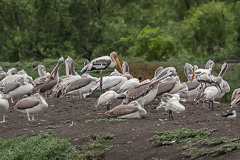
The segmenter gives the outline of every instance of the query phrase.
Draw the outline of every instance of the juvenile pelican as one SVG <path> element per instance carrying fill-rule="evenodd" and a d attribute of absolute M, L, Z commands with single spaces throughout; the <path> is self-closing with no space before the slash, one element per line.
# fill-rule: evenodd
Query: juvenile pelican
<path fill-rule="evenodd" d="M 143 109 L 137 101 L 132 101 L 132 102 L 126 105 L 119 105 L 112 109 L 104 113 L 103 118 L 142 118 L 146 116 L 147 112 L 144 108 Z"/>
<path fill-rule="evenodd" d="M 21 99 L 14 107 L 14 109 L 23 113 L 27 113 L 28 121 L 31 121 L 30 117 L 30 113 L 33 121 L 35 120 L 34 118 L 34 114 L 41 112 L 45 109 L 48 108 L 48 105 L 44 98 L 38 93 L 34 94 L 33 96 Z"/>
<path fill-rule="evenodd" d="M 9 109 L 9 103 L 7 99 L 5 97 L 1 91 L 0 92 L 0 115 L 3 116 L 3 121 L 0 121 L 0 123 L 4 123 L 5 121 L 5 114 Z"/>

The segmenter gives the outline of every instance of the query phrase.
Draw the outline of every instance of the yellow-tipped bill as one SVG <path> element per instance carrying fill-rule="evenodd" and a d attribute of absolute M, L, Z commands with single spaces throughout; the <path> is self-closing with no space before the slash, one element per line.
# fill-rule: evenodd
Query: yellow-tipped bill
<path fill-rule="evenodd" d="M 122 68 L 119 60 L 117 54 L 115 54 L 114 57 L 115 61 L 116 59 L 117 64 L 119 67 L 122 73 L 123 73 L 123 69 Z"/>

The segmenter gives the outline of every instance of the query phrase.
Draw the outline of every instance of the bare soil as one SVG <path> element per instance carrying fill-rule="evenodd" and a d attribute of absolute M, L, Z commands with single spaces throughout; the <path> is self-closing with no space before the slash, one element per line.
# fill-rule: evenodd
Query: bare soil
<path fill-rule="evenodd" d="M 155 147 L 152 143 L 147 141 L 148 139 L 152 137 L 155 131 L 163 131 L 183 128 L 196 129 L 204 128 L 217 129 L 209 138 L 225 137 L 240 138 L 240 121 L 238 117 L 232 120 L 231 125 L 231 132 L 227 129 L 228 119 L 220 117 L 222 114 L 226 113 L 230 106 L 229 104 L 215 104 L 215 111 L 210 111 L 207 107 L 203 108 L 201 104 L 197 105 L 192 102 L 186 102 L 182 103 L 187 109 L 183 112 L 178 114 L 173 112 L 174 120 L 168 121 L 168 113 L 163 109 L 156 111 L 156 107 L 159 102 L 156 100 L 150 104 L 145 106 L 148 113 L 147 117 L 143 119 L 130 119 L 124 122 L 110 122 L 86 123 L 84 120 L 100 118 L 102 114 L 106 111 L 106 107 L 95 108 L 94 104 L 97 99 L 95 98 L 88 98 L 80 100 L 77 97 L 72 99 L 49 98 L 47 101 L 49 105 L 47 110 L 35 116 L 36 121 L 28 121 L 26 115 L 13 110 L 13 106 L 11 103 L 11 108 L 6 117 L 7 122 L 0 125 L 0 137 L 3 138 L 26 135 L 31 136 L 33 133 L 38 134 L 45 131 L 49 128 L 51 128 L 55 131 L 56 135 L 62 138 L 70 138 L 73 145 L 80 145 L 86 143 L 88 140 L 88 136 L 93 133 L 104 133 L 106 132 L 116 134 L 115 138 L 107 142 L 108 144 L 117 145 L 111 150 L 105 153 L 103 157 L 108 160 L 135 160 L 152 159 L 152 157 L 161 158 L 168 160 L 190 159 L 184 155 L 176 148 L 184 144 L 176 144 L 166 147 Z M 219 160 L 231 160 L 240 159 L 240 150 L 234 150 L 236 151 L 213 158 L 209 156 L 201 158 L 208 160 L 214 159 Z M 121 100 L 116 100 L 112 107 L 121 103 Z M 235 107 L 236 112 L 240 114 L 240 109 Z"/>

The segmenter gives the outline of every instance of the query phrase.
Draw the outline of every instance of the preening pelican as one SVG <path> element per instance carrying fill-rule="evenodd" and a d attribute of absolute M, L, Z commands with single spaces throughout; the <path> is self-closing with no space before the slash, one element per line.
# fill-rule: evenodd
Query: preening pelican
<path fill-rule="evenodd" d="M 33 71 L 37 70 L 40 78 L 41 77 L 42 77 L 46 75 L 50 75 L 50 73 L 46 71 L 46 70 L 45 66 L 41 65 L 37 65 L 33 70 Z"/>
<path fill-rule="evenodd" d="M 237 89 L 236 88 L 232 94 L 231 101 L 231 107 L 232 107 L 236 106 L 240 104 L 240 88 Z"/>
<path fill-rule="evenodd" d="M 30 117 L 30 113 L 33 121 L 35 120 L 34 118 L 34 114 L 38 113 L 42 111 L 48 107 L 48 105 L 44 98 L 38 93 L 34 94 L 33 96 L 21 99 L 14 107 L 14 109 L 23 113 L 27 113 L 28 121 L 31 121 Z"/>
<path fill-rule="evenodd" d="M 147 112 L 144 108 L 142 108 L 140 104 L 136 101 L 132 101 L 132 102 L 126 105 L 119 105 L 112 109 L 104 113 L 103 118 L 142 118 L 146 116 Z"/>

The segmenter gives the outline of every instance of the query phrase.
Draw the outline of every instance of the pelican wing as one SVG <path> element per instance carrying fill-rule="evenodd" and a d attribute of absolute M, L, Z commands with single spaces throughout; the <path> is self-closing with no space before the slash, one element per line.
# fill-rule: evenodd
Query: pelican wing
<path fill-rule="evenodd" d="M 29 97 L 27 98 L 22 99 L 13 107 L 16 109 L 22 110 L 31 108 L 41 103 L 39 99 L 34 97 Z"/>
<path fill-rule="evenodd" d="M 193 83 L 189 82 L 185 82 L 185 83 L 187 86 L 189 91 L 190 91 L 198 87 L 200 84 L 195 78 L 192 82 Z"/>
<path fill-rule="evenodd" d="M 106 118 L 106 117 L 110 118 L 113 117 L 111 118 L 122 116 L 124 115 L 133 113 L 138 111 L 139 110 L 137 106 L 125 105 L 120 105 L 118 106 L 117 106 L 114 108 L 104 113 L 104 117 Z"/>
<path fill-rule="evenodd" d="M 125 104 L 137 99 L 145 95 L 151 90 L 153 86 L 149 86 L 149 83 L 145 83 L 145 84 L 140 85 L 131 89 L 127 91 L 126 96 L 126 97 L 123 102 Z"/>
<path fill-rule="evenodd" d="M 6 94 L 12 91 L 21 86 L 21 83 L 17 82 L 12 82 L 14 83 L 7 84 L 4 88 L 2 92 L 5 94 Z"/>
<path fill-rule="evenodd" d="M 88 77 L 83 77 L 85 78 L 81 78 L 77 80 L 72 82 L 73 83 L 70 83 L 66 90 L 66 92 L 69 92 L 83 87 L 87 85 L 92 82 L 92 79 Z"/>
<path fill-rule="evenodd" d="M 177 82 L 161 82 L 163 83 L 159 83 L 158 87 L 158 91 L 157 95 L 162 95 L 164 93 L 168 93 L 173 89 Z"/>

